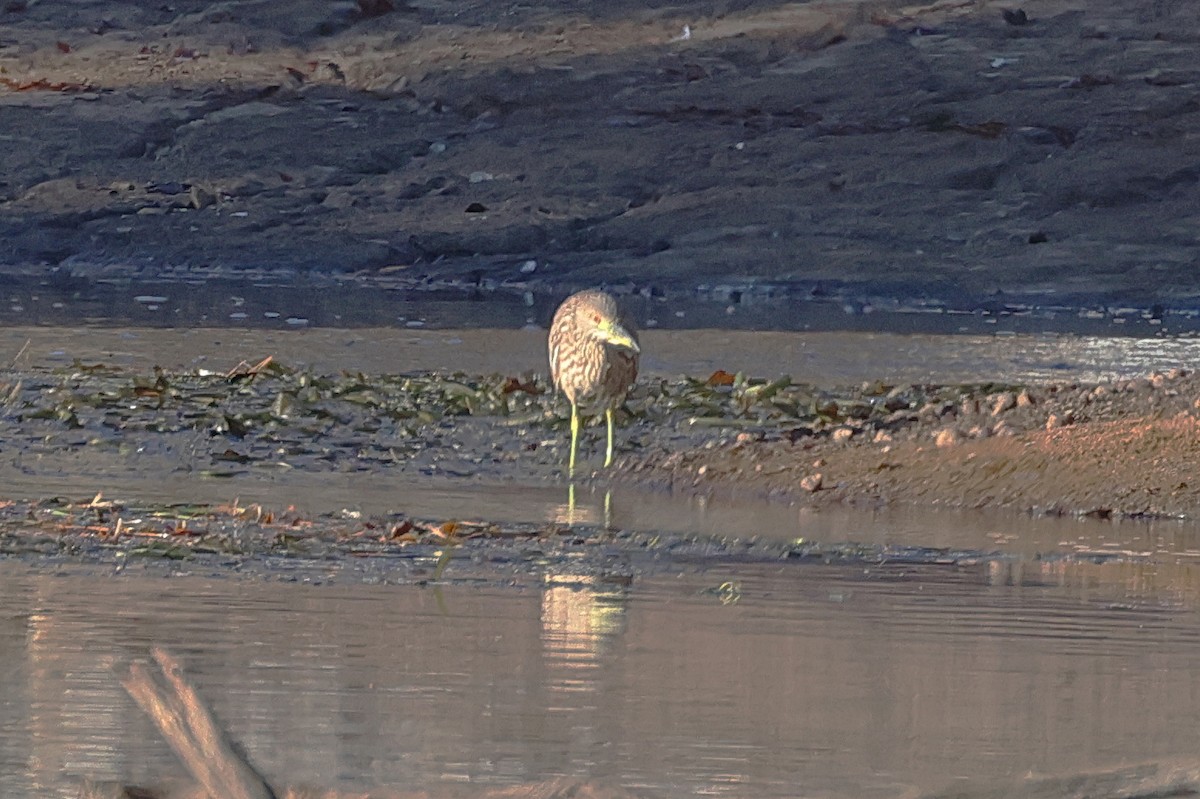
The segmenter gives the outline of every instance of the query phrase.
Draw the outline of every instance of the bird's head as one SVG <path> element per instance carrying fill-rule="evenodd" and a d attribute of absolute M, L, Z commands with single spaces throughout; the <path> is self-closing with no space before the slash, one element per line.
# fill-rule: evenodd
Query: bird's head
<path fill-rule="evenodd" d="M 627 326 L 619 319 L 615 303 L 609 297 L 609 302 L 590 304 L 580 310 L 586 330 L 596 339 L 609 345 L 630 350 L 634 352 L 640 352 L 640 346 L 635 336 Z"/>

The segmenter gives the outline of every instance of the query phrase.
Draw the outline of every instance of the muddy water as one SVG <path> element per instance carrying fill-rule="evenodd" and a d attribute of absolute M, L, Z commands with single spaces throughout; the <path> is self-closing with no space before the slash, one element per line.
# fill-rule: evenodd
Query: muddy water
<path fill-rule="evenodd" d="M 269 777 L 282 782 L 443 790 L 569 775 L 626 786 L 653 796 L 896 797 L 954 786 L 979 797 L 1030 772 L 1057 775 L 1193 756 L 1200 699 L 1193 677 L 1200 665 L 1200 616 L 1193 601 L 1167 601 L 1135 590 L 1141 571 L 1132 565 L 1081 566 L 1072 574 L 1032 564 L 959 568 L 720 564 L 674 570 L 619 586 L 563 575 L 509 587 L 324 584 L 168 572 L 159 567 L 118 576 L 65 566 L 53 571 L 10 561 L 0 567 L 0 796 L 69 796 L 81 776 L 153 783 L 180 774 L 170 753 L 118 686 L 114 671 L 155 644 L 176 649 L 219 715 Z"/>
<path fill-rule="evenodd" d="M 1030 772 L 1063 776 L 1139 762 L 1181 762 L 1195 772 L 1193 723 L 1200 710 L 1200 538 L 1194 526 L 1028 519 L 963 513 L 803 513 L 787 506 L 641 494 L 630 488 L 580 485 L 572 508 L 564 484 L 395 479 L 390 474 L 314 475 L 283 473 L 268 480 L 213 483 L 155 468 L 47 474 L 22 463 L 9 471 L 4 496 L 82 495 L 97 491 L 151 501 L 296 502 L 315 512 L 341 508 L 516 521 L 555 519 L 644 530 L 898 547 L 890 562 L 769 562 L 644 554 L 629 579 L 605 581 L 563 559 L 523 573 L 454 564 L 438 588 L 414 586 L 408 573 L 388 564 L 297 561 L 130 563 L 120 568 L 43 559 L 0 561 L 0 797 L 72 796 L 82 776 L 150 783 L 180 774 L 170 753 L 120 689 L 113 671 L 157 644 L 179 652 L 220 715 L 266 773 L 280 782 L 440 790 L 570 775 L 622 785 L 654 796 L 899 797 L 952 787 L 982 797 Z M 1096 379 L 1197 361 L 1193 339 L 982 337 L 648 331 L 648 374 L 701 373 L 717 368 L 769 375 L 787 372 L 811 382 Z M 102 361 L 146 372 L 153 366 L 220 369 L 268 355 L 321 371 L 389 372 L 454 366 L 469 371 L 541 369 L 541 331 L 0 329 L 0 361 L 34 369 Z M 954 555 L 905 561 L 903 547 L 950 548 Z"/>

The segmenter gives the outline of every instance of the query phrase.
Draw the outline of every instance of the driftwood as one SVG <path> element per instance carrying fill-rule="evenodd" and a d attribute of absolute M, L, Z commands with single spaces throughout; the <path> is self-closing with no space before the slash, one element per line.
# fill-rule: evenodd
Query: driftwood
<path fill-rule="evenodd" d="M 147 663 L 135 663 L 121 683 L 156 725 L 190 772 L 194 781 L 152 789 L 114 784 L 85 784 L 80 799 L 298 799 L 508 799 L 638 799 L 633 793 L 563 778 L 463 795 L 460 791 L 435 796 L 416 791 L 345 792 L 297 787 L 276 791 L 267 783 L 220 727 L 194 687 L 185 678 L 178 660 L 163 650 L 155 649 L 152 655 L 163 673 L 157 678 Z M 1023 779 L 1005 783 L 957 787 L 945 793 L 917 794 L 922 799 L 1157 799 L 1168 796 L 1200 796 L 1200 763 L 1193 760 L 1139 764 L 1109 771 Z"/>
<path fill-rule="evenodd" d="M 81 792 L 82 799 L 434 799 L 428 793 L 415 791 L 345 792 L 291 786 L 277 792 L 250 764 L 240 749 L 224 732 L 196 690 L 186 679 L 179 661 L 163 649 L 155 648 L 152 654 L 162 673 L 158 676 L 146 662 L 135 662 L 121 684 L 150 717 L 191 775 L 195 782 L 164 785 L 153 788 L 106 783 L 86 783 Z M 566 779 L 557 779 L 506 788 L 480 791 L 474 799 L 637 799 L 629 792 Z"/>

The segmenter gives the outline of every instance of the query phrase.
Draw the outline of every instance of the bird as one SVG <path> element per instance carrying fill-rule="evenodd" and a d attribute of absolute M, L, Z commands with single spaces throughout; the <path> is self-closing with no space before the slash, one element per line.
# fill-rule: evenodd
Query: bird
<path fill-rule="evenodd" d="M 567 297 L 556 310 L 549 330 L 548 343 L 551 376 L 555 388 L 566 396 L 571 406 L 571 438 L 568 475 L 574 476 L 580 419 L 580 404 L 604 410 L 607 422 L 607 443 L 605 467 L 610 466 L 613 458 L 613 413 L 624 401 L 636 379 L 641 349 L 633 327 L 621 319 L 616 301 L 610 294 L 597 290 L 585 290 Z"/>

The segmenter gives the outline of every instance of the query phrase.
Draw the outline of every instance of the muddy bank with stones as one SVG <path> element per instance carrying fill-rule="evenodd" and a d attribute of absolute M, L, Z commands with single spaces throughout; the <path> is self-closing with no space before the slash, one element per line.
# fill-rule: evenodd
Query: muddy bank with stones
<path fill-rule="evenodd" d="M 632 458 L 626 467 L 672 489 L 733 494 L 746 491 L 819 507 L 845 503 L 865 507 L 912 504 L 957 508 L 1004 508 L 1039 514 L 1192 519 L 1200 517 L 1200 443 L 1200 379 L 1180 368 L 1138 379 L 1096 384 L 1062 383 L 1039 386 L 865 386 L 841 403 L 831 398 L 817 407 L 818 419 L 785 429 L 765 430 L 750 423 L 748 431 L 720 435 L 698 447 L 674 452 L 659 450 Z"/>
<path fill-rule="evenodd" d="M 124 2 L 69 6 L 10 1 L 0 13 L 0 272 L 31 274 L 68 293 L 93 280 L 235 277 L 284 282 L 332 278 L 411 287 L 543 294 L 602 283 L 651 296 L 833 300 L 861 307 L 1195 306 L 1200 293 L 1195 266 L 1198 50 L 1196 5 L 1182 2 L 1033 0 L 1020 4 L 974 0 L 916 5 L 899 0 L 780 3 L 773 0 L 591 3 L 295 2 L 284 16 L 268 3 Z M 766 322 L 782 305 L 752 312 Z"/>
<path fill-rule="evenodd" d="M 872 383 L 839 389 L 718 371 L 705 377 L 643 378 L 622 411 L 618 459 L 612 470 L 599 470 L 600 428 L 585 430 L 581 484 L 632 484 L 667 492 L 753 496 L 819 507 L 840 504 L 868 507 L 899 505 L 1008 509 L 1048 514 L 1199 518 L 1200 514 L 1200 445 L 1199 376 L 1178 368 L 1141 378 L 1102 383 L 928 385 Z M 224 369 L 152 370 L 86 363 L 6 372 L 0 388 L 0 435 L 6 443 L 0 474 L 11 498 L 35 502 L 88 489 L 144 498 L 172 485 L 175 503 L 197 502 L 200 487 L 232 499 L 256 485 L 271 485 L 274 496 L 301 499 L 314 481 L 435 480 L 444 485 L 564 485 L 568 410 L 541 374 L 330 374 L 290 367 L 269 358 Z M 371 524 L 388 536 L 406 519 L 402 495 L 396 495 L 394 513 Z"/>

